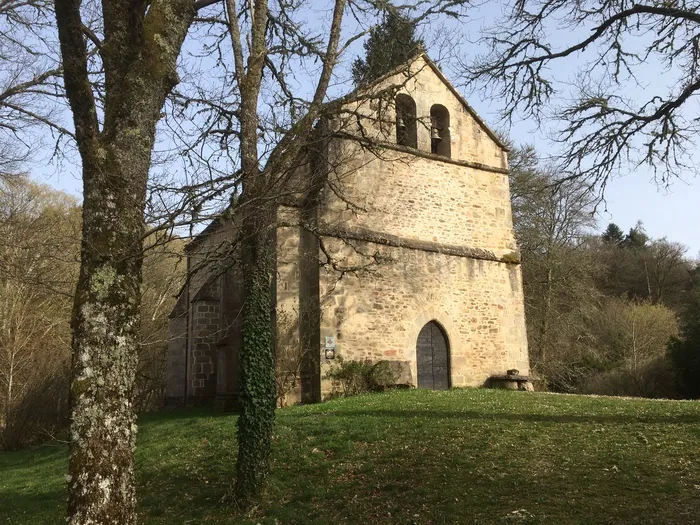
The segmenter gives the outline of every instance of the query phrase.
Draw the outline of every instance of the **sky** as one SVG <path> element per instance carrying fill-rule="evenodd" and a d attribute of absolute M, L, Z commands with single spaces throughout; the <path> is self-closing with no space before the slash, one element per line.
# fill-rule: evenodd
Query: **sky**
<path fill-rule="evenodd" d="M 687 246 L 689 256 L 696 257 L 700 252 L 700 188 L 700 179 L 674 180 L 667 188 L 660 188 L 653 182 L 651 172 L 645 168 L 640 168 L 632 174 L 615 177 L 607 186 L 604 203 L 599 209 L 598 222 L 602 231 L 609 222 L 614 222 L 626 231 L 641 220 L 650 237 L 658 238 L 666 236 L 671 240 L 680 242 Z M 481 28 L 493 21 L 500 11 L 499 2 L 487 2 L 471 15 L 469 20 L 460 22 L 444 21 L 424 29 L 427 36 L 438 26 L 451 30 L 461 38 L 460 52 L 462 56 L 472 56 L 481 49 L 473 43 Z M 59 167 L 48 163 L 39 162 L 30 167 L 33 175 L 40 181 L 79 197 L 81 185 L 78 168 L 68 162 Z M 555 147 L 547 140 L 547 128 L 540 129 L 531 121 L 518 121 L 507 131 L 516 144 L 534 144 L 542 157 L 556 153 Z M 478 92 L 466 92 L 462 90 L 468 101 L 493 129 L 504 129 L 499 117 L 500 101 L 486 98 Z M 638 69 L 639 91 L 640 96 L 651 90 L 660 90 L 663 94 L 667 79 L 653 64 Z M 551 71 L 554 77 L 565 82 L 575 76 L 579 63 L 585 56 L 577 59 L 557 62 Z M 345 56 L 344 65 L 348 66 L 354 55 L 362 53 L 361 42 L 356 42 Z M 447 76 L 459 85 L 454 63 L 443 64 Z M 321 25 L 325 11 L 320 9 L 315 12 Z M 436 59 L 437 50 L 431 49 L 429 38 L 427 44 L 429 53 Z M 693 111 L 698 108 L 698 100 L 691 100 L 690 104 Z"/>
<path fill-rule="evenodd" d="M 700 179 L 691 177 L 686 180 L 674 179 L 668 187 L 660 187 L 654 182 L 652 172 L 647 168 L 641 168 L 632 174 L 618 174 L 608 185 L 604 193 L 605 201 L 599 206 L 597 220 L 602 231 L 610 222 L 614 222 L 626 232 L 641 220 L 647 233 L 653 238 L 666 237 L 670 240 L 680 242 L 688 248 L 687 255 L 696 259 L 700 254 Z M 519 122 L 514 125 L 509 134 L 516 144 L 534 144 L 542 155 L 554 149 L 537 126 L 530 122 Z M 498 127 L 497 103 L 472 96 L 467 99 L 478 113 L 491 125 Z"/>

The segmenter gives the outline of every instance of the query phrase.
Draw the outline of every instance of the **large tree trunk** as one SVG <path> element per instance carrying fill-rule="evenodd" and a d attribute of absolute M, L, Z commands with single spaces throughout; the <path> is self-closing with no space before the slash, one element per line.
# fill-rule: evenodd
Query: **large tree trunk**
<path fill-rule="evenodd" d="M 103 162 L 84 162 L 83 238 L 81 256 L 81 272 L 76 292 L 73 319 L 73 351 L 71 393 L 72 412 L 69 471 L 69 509 L 70 523 L 135 524 L 135 502 L 133 458 L 136 431 L 132 395 L 137 362 L 137 338 L 142 256 L 141 240 L 144 230 L 143 212 L 150 157 L 150 152 L 130 152 L 104 146 L 108 158 Z"/>

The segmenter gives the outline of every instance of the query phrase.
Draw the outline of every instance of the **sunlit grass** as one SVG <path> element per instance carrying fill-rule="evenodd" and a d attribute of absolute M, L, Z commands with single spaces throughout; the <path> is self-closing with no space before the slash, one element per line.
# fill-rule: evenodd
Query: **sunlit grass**
<path fill-rule="evenodd" d="M 273 468 L 264 505 L 247 516 L 237 516 L 220 501 L 230 485 L 235 463 L 235 416 L 203 411 L 148 415 L 141 418 L 137 454 L 141 523 L 396 523 L 439 524 L 443 523 L 654 524 L 697 523 L 700 494 L 700 403 L 611 399 L 485 390 L 454 390 L 449 392 L 405 391 L 346 399 L 278 411 Z M 65 497 L 66 447 L 55 445 L 29 451 L 0 454 L 0 523 L 26 524 L 61 523 Z"/>

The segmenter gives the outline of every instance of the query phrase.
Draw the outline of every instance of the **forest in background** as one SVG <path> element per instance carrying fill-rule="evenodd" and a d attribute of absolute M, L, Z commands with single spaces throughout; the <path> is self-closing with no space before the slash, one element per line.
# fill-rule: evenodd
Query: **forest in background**
<path fill-rule="evenodd" d="M 26 176 L 0 178 L 0 450 L 17 448 L 53 437 L 67 425 L 71 350 L 70 324 L 73 295 L 79 272 L 81 213 L 79 202 L 72 196 L 32 181 Z M 153 236 L 145 241 L 145 255 L 141 293 L 141 324 L 139 332 L 139 362 L 133 396 L 136 411 L 157 410 L 162 404 L 165 382 L 165 363 L 168 333 L 168 317 L 184 279 L 183 240 Z"/>
<path fill-rule="evenodd" d="M 601 232 L 597 211 L 602 202 L 584 181 L 577 179 L 565 180 L 546 166 L 540 165 L 536 151 L 531 147 L 517 147 L 511 153 L 511 197 L 515 232 L 521 252 L 529 351 L 532 373 L 538 377 L 543 388 L 558 392 L 676 398 L 698 398 L 700 393 L 700 267 L 698 259 L 690 256 L 685 246 L 666 237 L 655 239 L 647 235 L 641 221 L 625 230 L 611 222 Z"/>

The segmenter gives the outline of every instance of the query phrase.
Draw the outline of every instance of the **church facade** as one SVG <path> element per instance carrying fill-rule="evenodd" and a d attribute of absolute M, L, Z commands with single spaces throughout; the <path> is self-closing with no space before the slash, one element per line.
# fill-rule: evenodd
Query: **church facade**
<path fill-rule="evenodd" d="M 336 117 L 323 122 L 323 138 L 294 176 L 291 190 L 278 207 L 273 315 L 277 333 L 276 348 L 281 394 L 287 402 L 320 400 L 334 388 L 324 375 L 339 360 L 397 361 L 401 363 L 402 382 L 420 388 L 442 389 L 481 385 L 490 377 L 517 368 L 521 374 L 529 373 L 520 260 L 513 232 L 509 189 L 507 149 L 424 53 L 378 81 L 363 96 L 345 104 Z M 234 218 L 222 218 L 214 222 L 188 246 L 188 267 L 192 273 L 171 316 L 166 395 L 170 404 L 216 403 L 234 407 L 238 391 L 237 361 L 242 342 L 241 330 L 242 284 L 231 242 L 237 230 Z"/>

